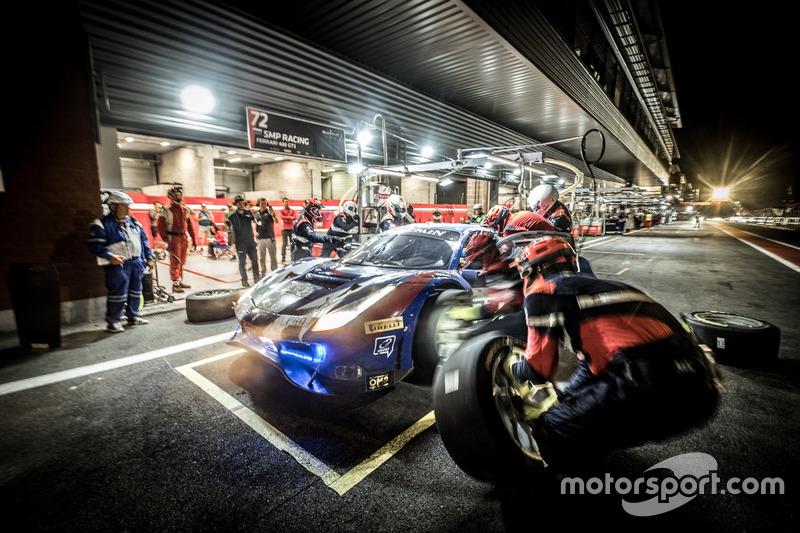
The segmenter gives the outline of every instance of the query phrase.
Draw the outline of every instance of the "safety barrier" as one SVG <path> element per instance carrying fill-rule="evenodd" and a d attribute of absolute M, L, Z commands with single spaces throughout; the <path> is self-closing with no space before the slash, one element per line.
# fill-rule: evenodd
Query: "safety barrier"
<path fill-rule="evenodd" d="M 729 220 L 742 223 L 781 227 L 789 229 L 800 230 L 800 217 L 730 217 Z"/>

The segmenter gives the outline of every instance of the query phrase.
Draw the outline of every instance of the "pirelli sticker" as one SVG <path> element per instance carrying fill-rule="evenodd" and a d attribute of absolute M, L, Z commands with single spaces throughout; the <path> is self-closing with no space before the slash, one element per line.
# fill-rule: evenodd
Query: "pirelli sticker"
<path fill-rule="evenodd" d="M 380 333 L 391 330 L 403 329 L 404 325 L 402 316 L 399 317 L 366 322 L 365 323 L 365 334 L 371 334 Z"/>

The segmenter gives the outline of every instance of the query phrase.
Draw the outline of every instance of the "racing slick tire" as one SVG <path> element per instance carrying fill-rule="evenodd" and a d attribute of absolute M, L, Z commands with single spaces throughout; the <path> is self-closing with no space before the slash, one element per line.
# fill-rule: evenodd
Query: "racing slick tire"
<path fill-rule="evenodd" d="M 433 403 L 437 428 L 447 451 L 459 467 L 470 476 L 482 481 L 501 482 L 518 478 L 523 473 L 544 472 L 544 465 L 531 433 L 530 427 L 515 405 L 509 380 L 502 370 L 502 361 L 509 356 L 524 356 L 525 343 L 521 339 L 495 332 L 489 332 L 465 341 L 452 356 L 442 361 L 435 374 L 433 389 Z"/>
<path fill-rule="evenodd" d="M 440 359 L 439 346 L 439 335 L 440 331 L 438 327 L 441 318 L 447 308 L 447 303 L 463 296 L 469 296 L 471 292 L 463 289 L 447 289 L 430 297 L 423 307 L 417 322 L 417 331 L 414 337 L 412 349 L 414 364 L 414 372 L 405 380 L 411 383 L 428 385 L 432 384 L 433 376 Z"/>
<path fill-rule="evenodd" d="M 190 322 L 197 323 L 217 321 L 234 317 L 233 305 L 241 295 L 243 291 L 242 289 L 210 289 L 195 292 L 190 294 L 186 297 L 186 309 L 187 317 Z"/>
<path fill-rule="evenodd" d="M 703 311 L 682 314 L 683 318 L 695 334 L 700 342 L 709 347 L 715 354 L 719 362 L 739 366 L 765 366 L 775 361 L 778 357 L 780 342 L 780 329 L 774 325 L 759 319 L 747 316 L 718 311 Z"/>

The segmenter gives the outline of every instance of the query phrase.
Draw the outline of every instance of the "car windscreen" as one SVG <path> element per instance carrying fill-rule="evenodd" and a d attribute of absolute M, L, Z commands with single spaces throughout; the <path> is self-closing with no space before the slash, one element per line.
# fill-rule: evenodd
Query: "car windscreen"
<path fill-rule="evenodd" d="M 366 244 L 342 259 L 343 263 L 358 265 L 397 268 L 420 269 L 444 269 L 449 267 L 454 249 L 458 245 L 457 241 L 444 240 L 419 233 L 409 233 L 387 233 L 371 240 Z"/>

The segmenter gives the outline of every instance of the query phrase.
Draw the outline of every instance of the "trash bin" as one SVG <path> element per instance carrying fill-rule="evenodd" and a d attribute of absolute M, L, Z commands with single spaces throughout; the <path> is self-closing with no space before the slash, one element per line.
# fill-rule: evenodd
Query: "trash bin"
<path fill-rule="evenodd" d="M 61 346 L 60 328 L 61 318 L 60 291 L 60 281 L 57 269 L 53 264 L 19 263 L 11 263 L 8 278 L 9 291 L 17 325 L 18 333 L 22 348 L 30 348 L 32 344 L 47 344 L 53 349 Z"/>
<path fill-rule="evenodd" d="M 144 304 L 149 304 L 154 303 L 155 299 L 154 297 L 153 278 L 153 274 L 150 268 L 146 268 L 142 278 L 142 293 Z"/>

